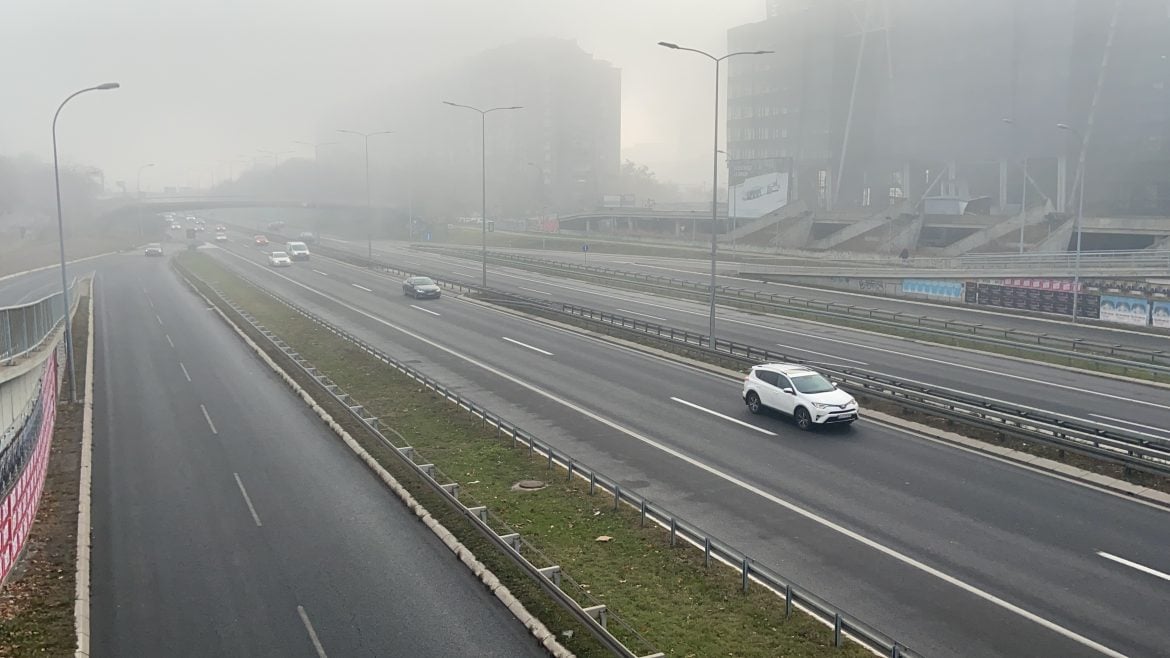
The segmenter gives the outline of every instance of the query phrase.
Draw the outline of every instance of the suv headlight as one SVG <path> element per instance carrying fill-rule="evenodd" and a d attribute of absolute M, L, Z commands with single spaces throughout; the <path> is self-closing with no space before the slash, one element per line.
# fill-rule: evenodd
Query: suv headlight
<path fill-rule="evenodd" d="M 835 405 L 826 404 L 826 403 L 813 402 L 813 404 L 816 408 L 823 409 L 827 409 Z"/>

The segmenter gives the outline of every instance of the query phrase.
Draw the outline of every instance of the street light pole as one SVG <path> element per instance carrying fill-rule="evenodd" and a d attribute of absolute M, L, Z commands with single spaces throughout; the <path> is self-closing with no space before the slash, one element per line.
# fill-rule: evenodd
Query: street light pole
<path fill-rule="evenodd" d="M 59 235 L 60 266 L 63 300 L 63 321 L 65 328 L 66 356 L 69 373 L 71 403 L 77 403 L 76 377 L 70 311 L 70 299 L 66 269 L 66 256 L 63 229 L 63 220 L 59 174 L 59 169 L 56 127 L 58 118 L 62 110 L 69 101 L 80 94 L 92 91 L 117 89 L 121 84 L 114 82 L 110 82 L 76 91 L 64 99 L 55 112 L 52 123 L 52 138 L 57 219 Z"/>
<path fill-rule="evenodd" d="M 487 266 L 486 243 L 487 222 L 486 203 L 486 115 L 494 111 L 522 109 L 522 106 L 497 107 L 485 109 L 455 103 L 448 101 L 441 101 L 445 104 L 455 107 L 464 108 L 478 112 L 481 116 L 481 232 L 482 282 L 482 287 L 487 288 Z"/>
<path fill-rule="evenodd" d="M 352 130 L 338 129 L 337 132 L 357 135 L 362 137 L 364 141 L 365 167 L 365 179 L 367 210 L 367 238 L 368 258 L 371 268 L 373 263 L 372 254 L 372 235 L 373 215 L 369 171 L 369 151 L 368 146 L 370 137 L 377 135 L 390 134 L 395 131 L 379 131 L 367 133 Z"/>
<path fill-rule="evenodd" d="M 658 42 L 658 45 L 675 50 L 682 50 L 696 53 L 704 56 L 715 62 L 714 90 L 715 102 L 713 161 L 712 199 L 711 256 L 709 307 L 709 344 L 711 348 L 715 348 L 715 309 L 716 287 L 717 244 L 718 227 L 717 218 L 718 164 L 719 104 L 719 75 L 721 62 L 735 56 L 742 55 L 756 55 L 771 54 L 775 51 L 766 50 L 733 52 L 720 57 L 716 57 L 702 50 L 684 47 L 668 42 Z"/>
<path fill-rule="evenodd" d="M 143 170 L 154 166 L 154 163 L 148 163 L 138 167 L 138 175 L 135 181 L 135 198 L 142 201 L 143 195 Z"/>
<path fill-rule="evenodd" d="M 1078 316 L 1080 273 L 1080 262 L 1082 247 L 1082 229 L 1084 192 L 1087 171 L 1084 165 L 1084 137 L 1082 133 L 1068 124 L 1058 123 L 1057 128 L 1071 132 L 1082 141 L 1081 170 L 1079 186 L 1077 215 L 1075 222 L 1076 243 L 1074 261 L 1073 302 L 1072 315 L 1072 322 L 1076 324 Z"/>

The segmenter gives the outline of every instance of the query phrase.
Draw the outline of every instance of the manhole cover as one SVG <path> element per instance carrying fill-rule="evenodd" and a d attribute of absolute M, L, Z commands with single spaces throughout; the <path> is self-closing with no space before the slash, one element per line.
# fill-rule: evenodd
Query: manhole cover
<path fill-rule="evenodd" d="M 533 491 L 541 489 L 547 486 L 545 482 L 537 480 L 522 480 L 513 485 L 512 490 L 515 491 Z"/>

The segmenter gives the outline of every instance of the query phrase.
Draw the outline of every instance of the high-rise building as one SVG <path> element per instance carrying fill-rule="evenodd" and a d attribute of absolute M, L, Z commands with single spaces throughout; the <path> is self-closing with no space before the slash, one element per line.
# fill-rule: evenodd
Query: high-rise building
<path fill-rule="evenodd" d="M 733 179 L 773 171 L 788 172 L 793 195 L 815 208 L 884 207 L 903 198 L 927 196 L 987 197 L 993 210 L 1018 211 L 1024 161 L 1031 178 L 1028 205 L 1050 202 L 1057 211 L 1073 212 L 1084 143 L 1086 211 L 1101 215 L 1142 214 L 1170 215 L 1170 4 L 1164 0 L 981 0 L 768 0 L 765 20 L 729 30 L 729 50 L 774 49 L 775 55 L 730 60 L 727 131 Z M 1056 128 L 1057 123 L 1069 124 L 1085 138 Z"/>

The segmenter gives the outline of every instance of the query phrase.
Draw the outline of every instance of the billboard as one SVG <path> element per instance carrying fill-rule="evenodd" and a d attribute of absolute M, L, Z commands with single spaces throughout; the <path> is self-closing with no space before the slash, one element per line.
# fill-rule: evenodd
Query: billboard
<path fill-rule="evenodd" d="M 788 172 L 775 172 L 752 176 L 730 188 L 729 213 L 738 218 L 758 218 L 788 204 Z"/>
<path fill-rule="evenodd" d="M 1040 287 L 1009 285 L 1002 285 L 981 280 L 976 283 L 968 283 L 965 288 L 965 303 L 1063 315 L 1071 315 L 1073 310 L 1073 295 L 1071 290 L 1064 290 L 1062 285 L 1058 286 Z M 1082 293 L 1077 301 L 1077 317 L 1095 319 L 1099 317 L 1101 299 L 1098 294 Z"/>
<path fill-rule="evenodd" d="M 1156 327 L 1166 328 L 1170 328 L 1170 301 L 1158 301 L 1153 303 L 1152 314 L 1152 325 Z"/>
<path fill-rule="evenodd" d="M 1107 295 L 1102 295 L 1100 305 L 1100 320 L 1126 324 L 1145 326 L 1149 324 L 1150 303 L 1147 299 Z"/>
<path fill-rule="evenodd" d="M 920 295 L 932 298 L 953 301 L 962 301 L 964 294 L 964 282 L 954 281 L 911 279 L 904 279 L 902 285 L 902 293 Z"/>

